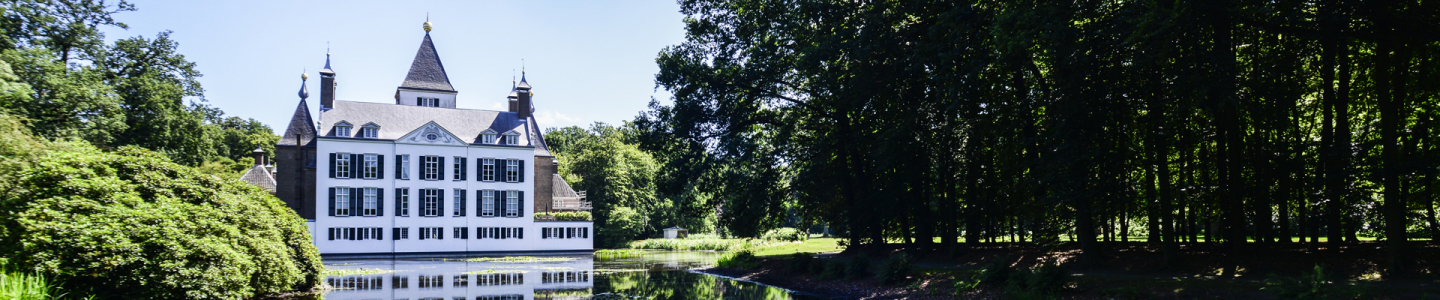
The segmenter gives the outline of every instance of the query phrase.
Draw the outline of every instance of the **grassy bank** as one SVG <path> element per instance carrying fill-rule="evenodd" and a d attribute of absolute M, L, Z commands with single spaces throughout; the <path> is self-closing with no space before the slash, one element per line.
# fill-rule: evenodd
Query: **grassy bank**
<path fill-rule="evenodd" d="M 653 239 L 639 240 L 629 243 L 628 248 L 633 249 L 678 250 L 737 251 L 743 249 L 749 249 L 757 256 L 779 256 L 797 253 L 812 253 L 835 252 L 845 250 L 838 244 L 839 238 L 812 238 L 794 242 L 759 239 L 727 239 L 710 236 L 693 237 L 682 239 Z"/>

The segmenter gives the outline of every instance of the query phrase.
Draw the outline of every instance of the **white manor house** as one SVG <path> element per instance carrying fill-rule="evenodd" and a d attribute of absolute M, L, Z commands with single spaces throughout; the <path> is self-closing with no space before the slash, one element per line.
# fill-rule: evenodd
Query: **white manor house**
<path fill-rule="evenodd" d="M 393 103 L 335 100 L 336 72 L 331 69 L 328 53 L 321 75 L 319 118 L 311 118 L 304 79 L 299 93 L 300 101 L 276 149 L 275 194 L 309 222 L 315 245 L 323 255 L 389 254 L 457 254 L 495 252 L 573 252 L 593 250 L 593 227 L 590 221 L 537 221 L 536 212 L 585 211 L 590 206 L 557 175 L 557 161 L 547 148 L 533 113 L 531 86 L 522 78 L 508 94 L 509 111 L 500 111 L 456 108 L 458 91 L 453 88 L 431 40 L 429 21 L 424 26 L 426 33 L 406 77 L 393 96 Z"/>

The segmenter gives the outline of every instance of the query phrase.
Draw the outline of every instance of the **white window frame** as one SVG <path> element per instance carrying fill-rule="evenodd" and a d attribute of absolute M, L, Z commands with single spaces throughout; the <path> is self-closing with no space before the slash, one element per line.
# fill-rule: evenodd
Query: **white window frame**
<path fill-rule="evenodd" d="M 454 156 L 453 158 L 452 167 L 453 172 L 452 176 L 452 180 L 457 180 L 455 181 L 463 180 L 463 176 L 465 171 L 463 165 L 466 158 L 459 156 Z"/>
<path fill-rule="evenodd" d="M 422 180 L 439 180 L 440 156 L 422 156 Z"/>
<path fill-rule="evenodd" d="M 506 217 L 518 217 L 518 205 L 520 204 L 519 193 L 516 191 L 510 191 L 506 193 L 506 198 L 507 198 L 505 210 Z"/>
<path fill-rule="evenodd" d="M 377 188 L 369 187 L 362 189 L 362 216 L 374 216 L 378 215 L 378 198 Z"/>
<path fill-rule="evenodd" d="M 505 182 L 519 182 L 519 177 L 518 173 L 519 169 L 519 160 L 510 159 L 506 160 L 506 178 Z"/>
<path fill-rule="evenodd" d="M 486 134 L 482 134 L 482 143 L 485 144 L 495 144 L 496 142 L 496 135 L 493 133 L 484 133 Z"/>
<path fill-rule="evenodd" d="M 518 134 L 512 133 L 508 133 L 503 136 L 503 139 L 504 145 L 518 145 Z"/>
<path fill-rule="evenodd" d="M 361 137 L 364 138 L 374 139 L 378 138 L 378 127 L 368 126 L 363 126 L 361 129 Z"/>
<path fill-rule="evenodd" d="M 462 198 L 466 190 L 455 188 L 457 189 L 452 189 L 452 216 L 457 217 L 462 216 L 463 210 L 462 205 L 463 201 Z"/>
<path fill-rule="evenodd" d="M 495 205 L 494 190 L 481 190 L 482 198 L 482 217 L 495 217 Z"/>
<path fill-rule="evenodd" d="M 363 162 L 362 173 L 362 177 L 365 179 L 374 179 L 378 178 L 378 154 L 363 154 L 362 158 Z"/>
<path fill-rule="evenodd" d="M 422 189 L 422 207 L 421 216 L 428 217 L 432 217 L 441 216 L 439 209 L 439 202 L 443 199 L 439 199 L 441 194 L 439 189 Z"/>
<path fill-rule="evenodd" d="M 495 181 L 496 169 L 496 159 L 490 158 L 484 158 L 482 161 L 482 168 L 481 181 L 488 181 L 492 182 Z"/>
<path fill-rule="evenodd" d="M 350 188 L 346 187 L 335 187 L 335 203 L 336 207 L 334 207 L 336 217 L 343 216 L 347 217 L 351 215 L 350 208 Z"/>
<path fill-rule="evenodd" d="M 335 126 L 336 136 L 341 137 L 351 137 L 351 131 L 352 127 L 350 126 Z"/>
<path fill-rule="evenodd" d="M 400 155 L 400 167 L 399 165 L 400 173 L 398 179 L 402 179 L 406 180 L 410 179 L 409 165 L 410 165 L 409 158 L 410 160 L 410 155 L 406 154 L 404 155 Z"/>
<path fill-rule="evenodd" d="M 335 178 L 344 179 L 350 178 L 351 163 L 351 157 L 350 153 L 335 153 L 336 157 L 334 174 L 335 172 Z"/>
<path fill-rule="evenodd" d="M 409 216 L 410 192 L 409 194 L 410 188 L 400 188 L 396 193 L 399 199 L 397 199 L 399 206 L 399 211 L 395 213 L 398 216 L 407 217 Z"/>
<path fill-rule="evenodd" d="M 402 240 L 404 239 L 408 239 L 408 232 L 409 227 L 399 227 L 399 235 L 395 237 L 393 238 Z"/>
<path fill-rule="evenodd" d="M 417 97 L 417 106 L 428 107 L 439 107 L 439 98 L 423 97 Z"/>

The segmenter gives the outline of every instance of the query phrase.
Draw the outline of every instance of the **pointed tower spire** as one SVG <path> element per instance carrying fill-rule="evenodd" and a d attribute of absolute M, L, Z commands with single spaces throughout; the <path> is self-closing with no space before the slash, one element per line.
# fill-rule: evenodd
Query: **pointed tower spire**
<path fill-rule="evenodd" d="M 330 58 L 331 54 L 329 49 L 327 46 L 326 60 L 324 68 L 318 72 L 321 76 L 320 107 L 320 111 L 326 111 L 333 107 L 333 103 L 335 99 L 335 91 L 337 84 L 335 80 L 336 74 L 331 67 Z"/>
<path fill-rule="evenodd" d="M 299 98 L 303 100 L 307 99 L 309 95 L 308 90 L 306 83 L 308 80 L 308 74 L 304 71 L 302 71 L 302 85 L 298 94 Z"/>

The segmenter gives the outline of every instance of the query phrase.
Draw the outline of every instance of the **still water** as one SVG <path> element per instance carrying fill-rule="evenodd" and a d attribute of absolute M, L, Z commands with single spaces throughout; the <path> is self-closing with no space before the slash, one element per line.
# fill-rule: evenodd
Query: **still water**
<path fill-rule="evenodd" d="M 648 251 L 638 257 L 608 259 L 585 255 L 527 256 L 485 256 L 458 258 L 412 259 L 328 259 L 324 263 L 334 276 L 327 276 L 325 282 L 334 288 L 323 295 L 326 300 L 345 299 L 483 300 L 561 299 L 816 299 L 778 288 L 687 271 L 691 269 L 712 266 L 719 254 L 708 252 Z"/>

